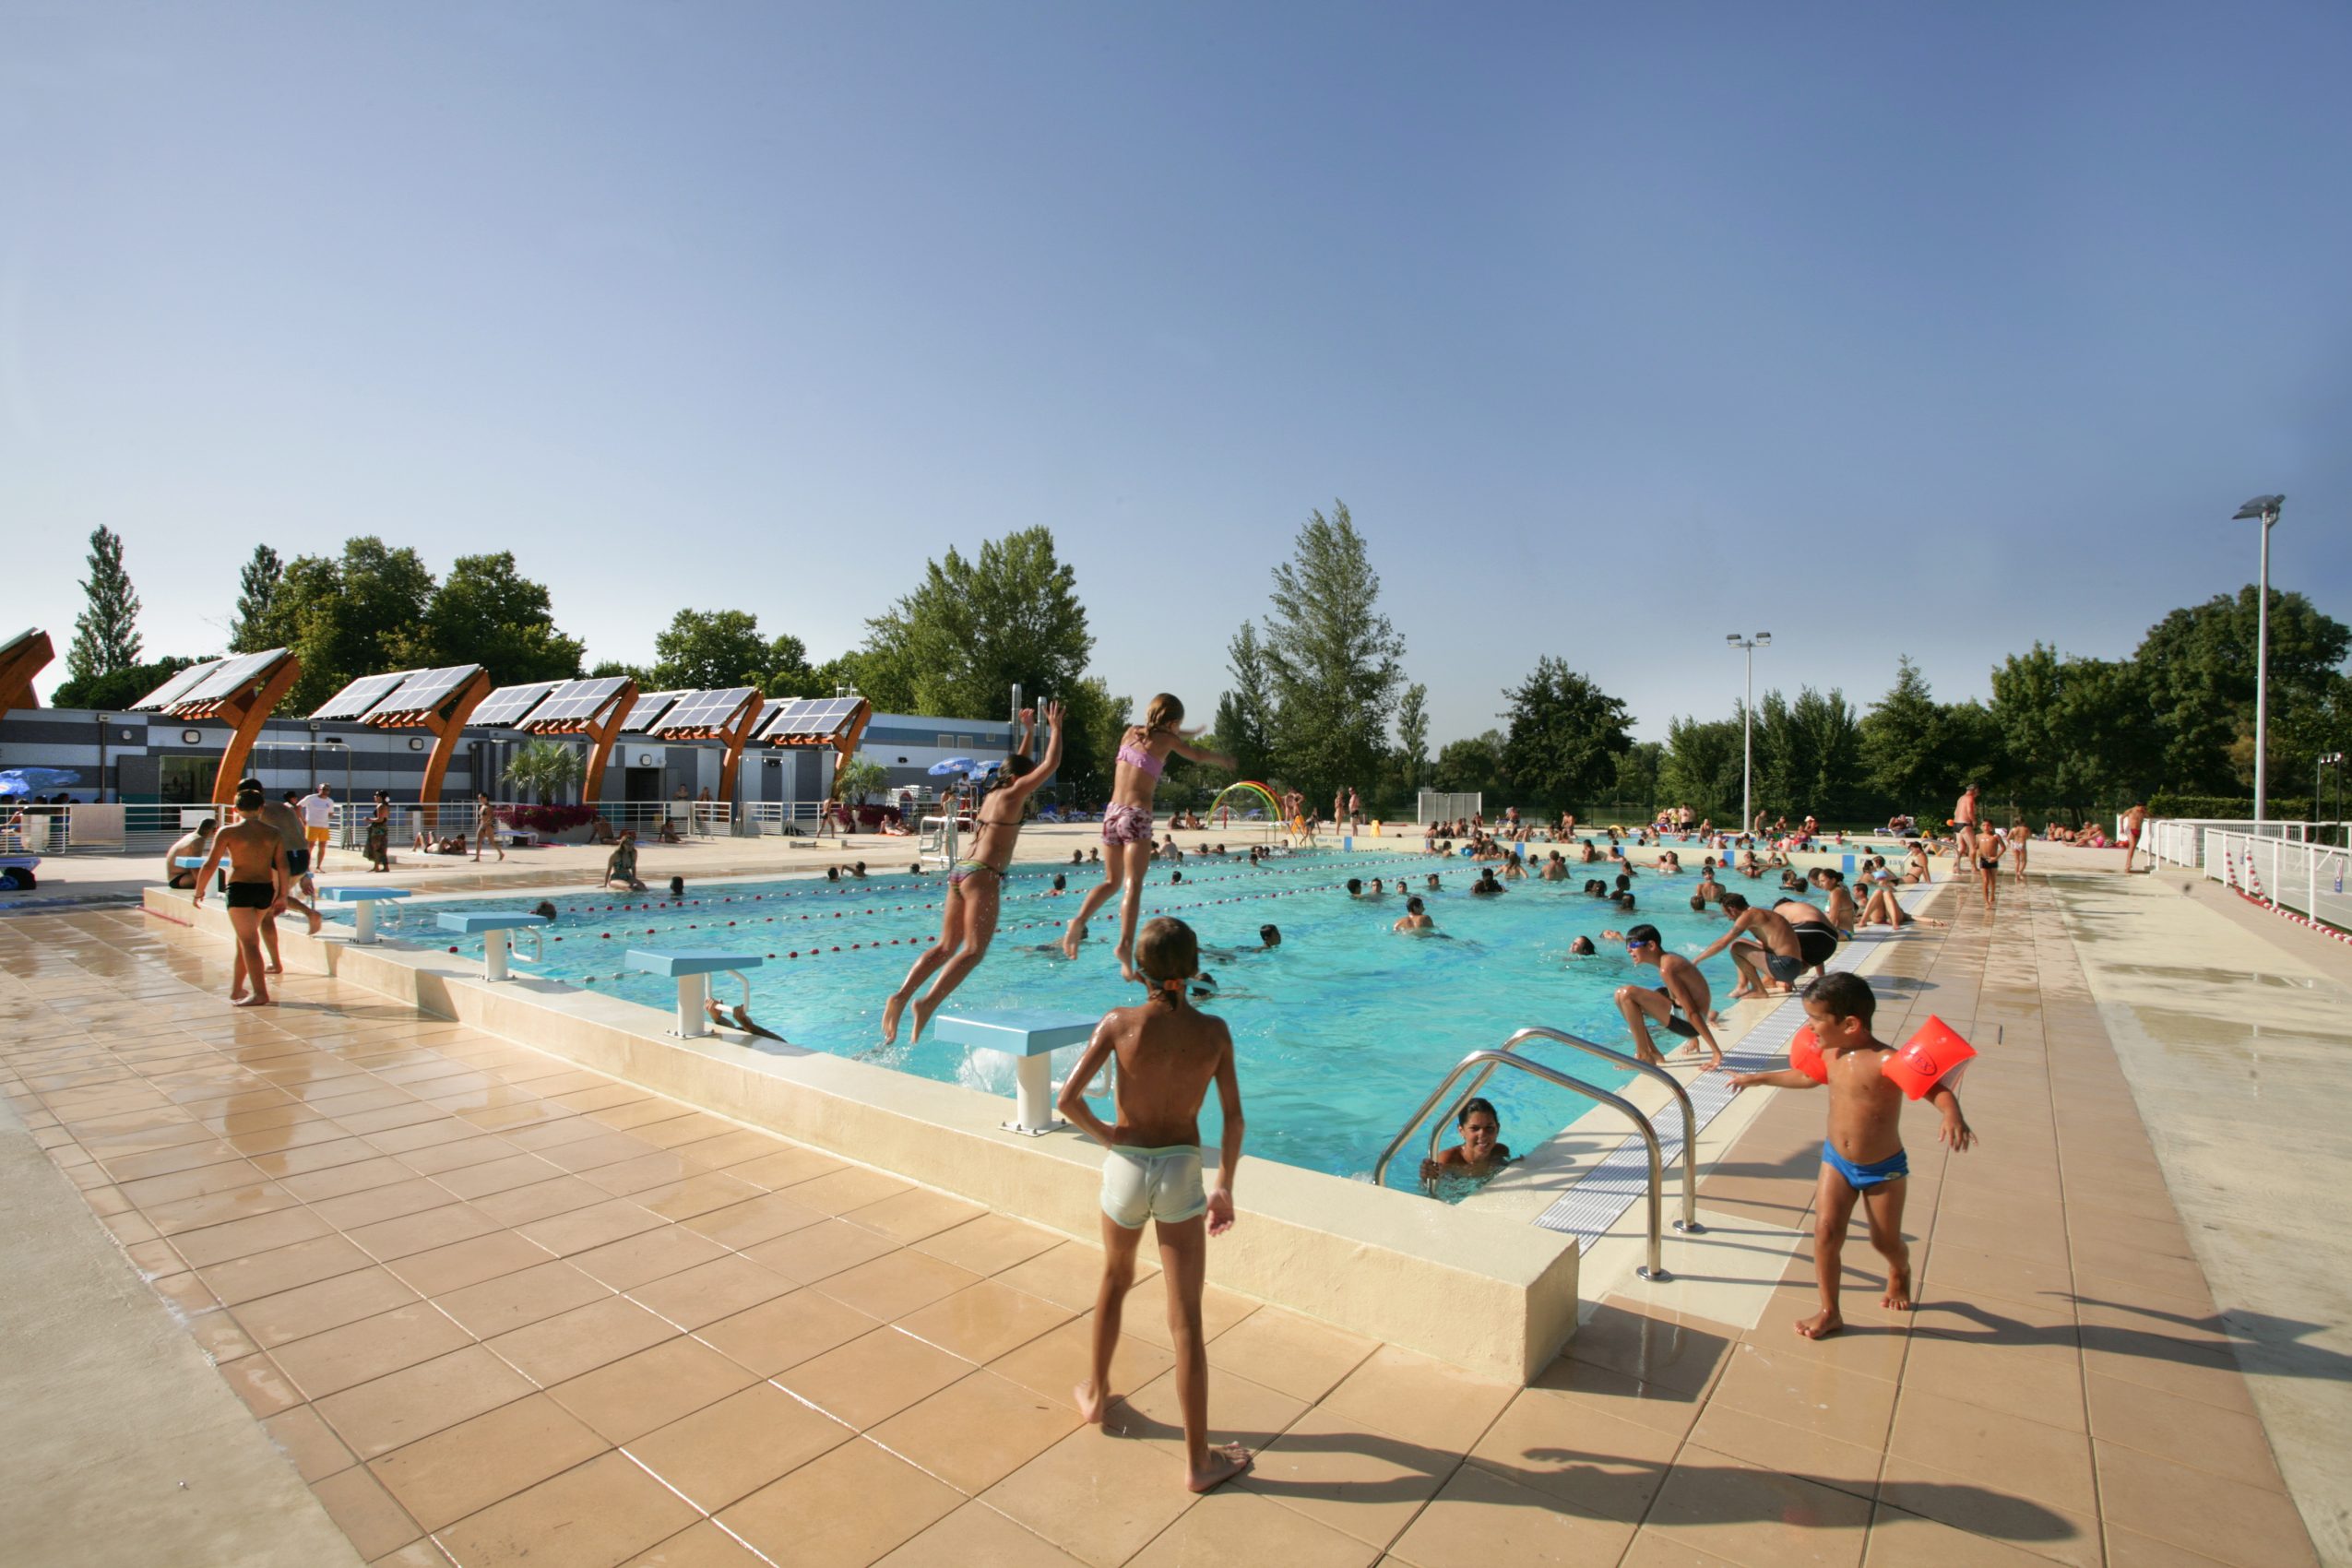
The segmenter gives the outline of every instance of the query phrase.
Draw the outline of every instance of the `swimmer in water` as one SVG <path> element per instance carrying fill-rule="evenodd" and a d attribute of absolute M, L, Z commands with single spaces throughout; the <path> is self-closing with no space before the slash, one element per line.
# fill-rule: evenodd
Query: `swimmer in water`
<path fill-rule="evenodd" d="M 1434 933 L 1436 930 L 1433 920 L 1426 914 L 1423 899 L 1418 896 L 1410 896 L 1406 903 L 1407 913 L 1393 924 L 1392 930 L 1396 932 L 1418 933 Z"/>
<path fill-rule="evenodd" d="M 1580 935 L 1573 940 L 1569 951 L 1572 956 L 1594 956 L 1598 950 L 1591 937 Z"/>
<path fill-rule="evenodd" d="M 1489 1178 L 1512 1159 L 1508 1146 L 1499 1142 L 1500 1118 L 1491 1102 L 1477 1096 L 1465 1102 L 1456 1119 L 1461 1143 L 1440 1151 L 1435 1158 L 1423 1161 L 1422 1179 L 1430 1182 L 1447 1175 Z"/>

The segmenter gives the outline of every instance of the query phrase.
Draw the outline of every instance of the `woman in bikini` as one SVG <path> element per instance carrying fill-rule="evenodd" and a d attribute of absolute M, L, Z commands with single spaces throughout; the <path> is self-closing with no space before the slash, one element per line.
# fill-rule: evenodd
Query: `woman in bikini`
<path fill-rule="evenodd" d="M 985 957 L 998 921 L 1003 879 L 1011 865 L 1028 802 L 1038 788 L 1057 770 L 1061 759 L 1064 728 L 1062 704 L 1049 702 L 1043 712 L 1051 731 L 1042 763 L 1033 764 L 1028 754 L 1034 733 L 1034 709 L 1020 712 L 1021 733 L 1014 752 L 979 806 L 970 853 L 956 861 L 949 873 L 940 936 L 913 964 L 902 983 L 885 1003 L 883 1020 L 883 1043 L 895 1044 L 902 1013 L 913 1000 L 913 1038 L 917 1040 L 939 1006 Z M 915 991 L 936 970 L 939 977 L 919 1000 Z M 1145 848 L 1148 849 L 1148 815 Z"/>
<path fill-rule="evenodd" d="M 1132 982 L 1139 979 L 1132 960 L 1145 878 L 1152 855 L 1153 798 L 1170 753 L 1202 764 L 1235 772 L 1235 759 L 1194 746 L 1180 727 L 1185 712 L 1180 700 L 1165 692 L 1152 699 L 1143 725 L 1127 728 L 1118 751 L 1112 801 L 1102 818 L 1104 880 L 1089 892 L 1067 926 L 1061 948 L 1074 960 L 1091 918 L 1114 892 L 1123 892 L 1117 955 L 1123 976 Z"/>

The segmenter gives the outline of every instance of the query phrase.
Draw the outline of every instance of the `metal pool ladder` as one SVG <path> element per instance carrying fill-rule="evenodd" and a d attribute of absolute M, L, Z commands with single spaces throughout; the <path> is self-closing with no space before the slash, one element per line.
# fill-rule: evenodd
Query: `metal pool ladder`
<path fill-rule="evenodd" d="M 1696 1126 L 1693 1105 L 1681 1084 L 1662 1068 L 1563 1031 L 1531 1026 L 1516 1031 L 1498 1048 L 1469 1052 L 1457 1063 L 1399 1130 L 1375 1162 L 1372 1182 L 1383 1185 L 1386 1169 L 1396 1153 L 1467 1073 L 1478 1072 L 1446 1113 L 1430 1127 L 1428 1157 L 1433 1158 L 1443 1129 L 1500 1066 L 1512 1067 L 1617 1110 L 1631 1120 L 1645 1142 L 1649 1165 L 1646 1190 L 1647 1263 L 1635 1270 L 1641 1277 L 1659 1282 L 1672 1278 L 1662 1263 L 1663 1162 L 1659 1140 L 1651 1121 L 1627 1100 L 1559 1070 L 1517 1054 L 1517 1048 L 1530 1039 L 1549 1039 L 1662 1082 L 1678 1102 L 1683 1120 L 1681 1218 L 1673 1224 L 1676 1230 L 1693 1234 L 1705 1229 L 1696 1219 L 1693 1156 Z"/>

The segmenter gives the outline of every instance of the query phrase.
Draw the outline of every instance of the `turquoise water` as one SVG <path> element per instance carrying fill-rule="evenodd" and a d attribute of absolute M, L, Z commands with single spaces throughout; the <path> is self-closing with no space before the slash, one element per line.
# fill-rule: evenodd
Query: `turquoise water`
<path fill-rule="evenodd" d="M 1611 992 L 1631 979 L 1655 986 L 1656 968 L 1631 967 L 1620 946 L 1572 958 L 1571 940 L 1645 920 L 1658 926 L 1669 945 L 1692 956 L 1723 931 L 1721 916 L 1688 910 L 1697 872 L 1636 876 L 1640 909 L 1631 917 L 1581 893 L 1582 866 L 1564 883 L 1515 882 L 1502 897 L 1472 897 L 1469 862 L 1412 854 L 1306 852 L 1253 869 L 1243 861 L 1188 860 L 1181 885 L 1157 867 L 1146 885 L 1146 915 L 1176 914 L 1194 926 L 1219 994 L 1202 1005 L 1228 1020 L 1236 1040 L 1253 1155 L 1348 1177 L 1367 1176 L 1382 1146 L 1455 1062 L 1529 1025 L 1545 1025 L 1629 1050 Z M 873 1060 L 905 1072 L 1010 1094 L 1008 1067 L 937 1040 L 878 1050 L 881 1005 L 938 928 L 944 878 L 904 874 L 837 885 L 806 878 L 689 886 L 686 903 L 585 894 L 555 897 L 559 921 L 546 931 L 545 963 L 517 968 L 668 1010 L 675 1004 L 671 981 L 622 970 L 625 948 L 728 947 L 776 956 L 754 974 L 753 1015 L 798 1046 Z M 1068 868 L 1070 891 L 1049 892 L 1053 867 L 1019 867 L 1007 881 L 999 932 L 990 955 L 945 1009 L 1042 1008 L 1089 1016 L 1141 999 L 1112 959 L 1117 900 L 1106 905 L 1075 963 L 1050 948 L 1099 868 Z M 1508 1072 L 1489 1083 L 1509 1145 L 1531 1148 L 1589 1108 L 1587 1100 Z M 1405 874 L 1425 899 L 1443 939 L 1392 933 L 1404 897 L 1350 899 L 1344 882 Z M 410 907 L 384 928 L 390 937 L 447 946 L 430 921 L 439 911 L 528 909 L 536 898 L 512 895 Z M 1631 1076 L 1555 1044 L 1529 1048 L 1604 1088 Z M 1242 953 L 1267 921 L 1281 927 L 1283 944 L 1272 954 Z M 1734 978 L 1727 958 L 1705 967 L 1721 1006 Z M 1412 1185 L 1419 1146 L 1391 1169 L 1390 1184 Z M 731 1005 L 742 993 L 734 979 L 715 976 L 715 993 Z M 1214 1102 L 1202 1123 L 1205 1142 L 1218 1137 Z M 1443 879 L 1439 893 L 1422 889 L 1432 870 Z M 480 939 L 460 939 L 457 951 L 479 954 Z"/>

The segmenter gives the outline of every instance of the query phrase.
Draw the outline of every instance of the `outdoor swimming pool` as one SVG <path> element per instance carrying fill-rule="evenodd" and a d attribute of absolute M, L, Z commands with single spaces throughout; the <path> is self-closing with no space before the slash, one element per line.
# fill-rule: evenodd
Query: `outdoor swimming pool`
<path fill-rule="evenodd" d="M 1657 984 L 1655 968 L 1633 969 L 1619 946 L 1572 959 L 1571 940 L 1645 920 L 1658 926 L 1670 947 L 1693 956 L 1723 931 L 1722 918 L 1688 910 L 1697 872 L 1636 876 L 1640 909 L 1630 918 L 1580 891 L 1583 879 L 1605 869 L 1573 866 L 1569 882 L 1520 881 L 1500 898 L 1470 896 L 1471 863 L 1408 853 L 1305 852 L 1261 866 L 1201 858 L 1149 874 L 1146 915 L 1178 914 L 1198 932 L 1219 995 L 1203 1004 L 1229 1021 L 1240 1054 L 1252 1155 L 1347 1177 L 1366 1177 L 1384 1143 L 1454 1062 L 1528 1025 L 1543 1024 L 1629 1050 L 1610 995 L 1629 979 Z M 836 885 L 805 877 L 691 885 L 686 902 L 583 893 L 552 896 L 560 917 L 545 932 L 545 962 L 517 968 L 668 1010 L 675 995 L 669 980 L 623 970 L 624 950 L 721 946 L 776 956 L 753 975 L 754 1016 L 798 1046 L 863 1058 L 921 1075 L 1009 1094 L 1010 1070 L 937 1039 L 879 1048 L 880 1008 L 909 963 L 937 932 L 944 878 L 901 874 Z M 1100 869 L 1063 867 L 1071 891 L 1051 894 L 1051 866 L 1022 866 L 1007 880 L 1001 929 L 988 961 L 955 993 L 945 1011 L 1037 1007 L 1088 1016 L 1140 999 L 1112 959 L 1117 903 L 1107 906 L 1075 963 L 1053 950 L 1063 924 Z M 1537 1145 L 1590 1108 L 1588 1101 L 1521 1075 L 1502 1074 L 1487 1087 L 1515 1149 Z M 419 902 L 386 918 L 387 937 L 447 947 L 431 918 L 441 911 L 529 909 L 538 894 Z M 1349 899 L 1345 881 L 1404 875 L 1423 895 L 1443 939 L 1393 934 L 1405 898 Z M 1531 1051 L 1607 1088 L 1632 1076 L 1563 1047 L 1537 1045 Z M 1720 1006 L 1734 979 L 1728 958 L 1705 966 Z M 1268 921 L 1284 933 L 1277 952 L 1244 953 Z M 1418 1160 L 1399 1158 L 1389 1183 L 1412 1186 Z M 742 994 L 732 978 L 718 976 L 714 992 L 730 1004 Z M 1218 1136 L 1213 1102 L 1202 1125 L 1206 1143 Z M 1432 871 L 1444 885 L 1435 895 L 1422 889 Z M 458 940 L 458 952 L 479 953 L 479 939 Z"/>

